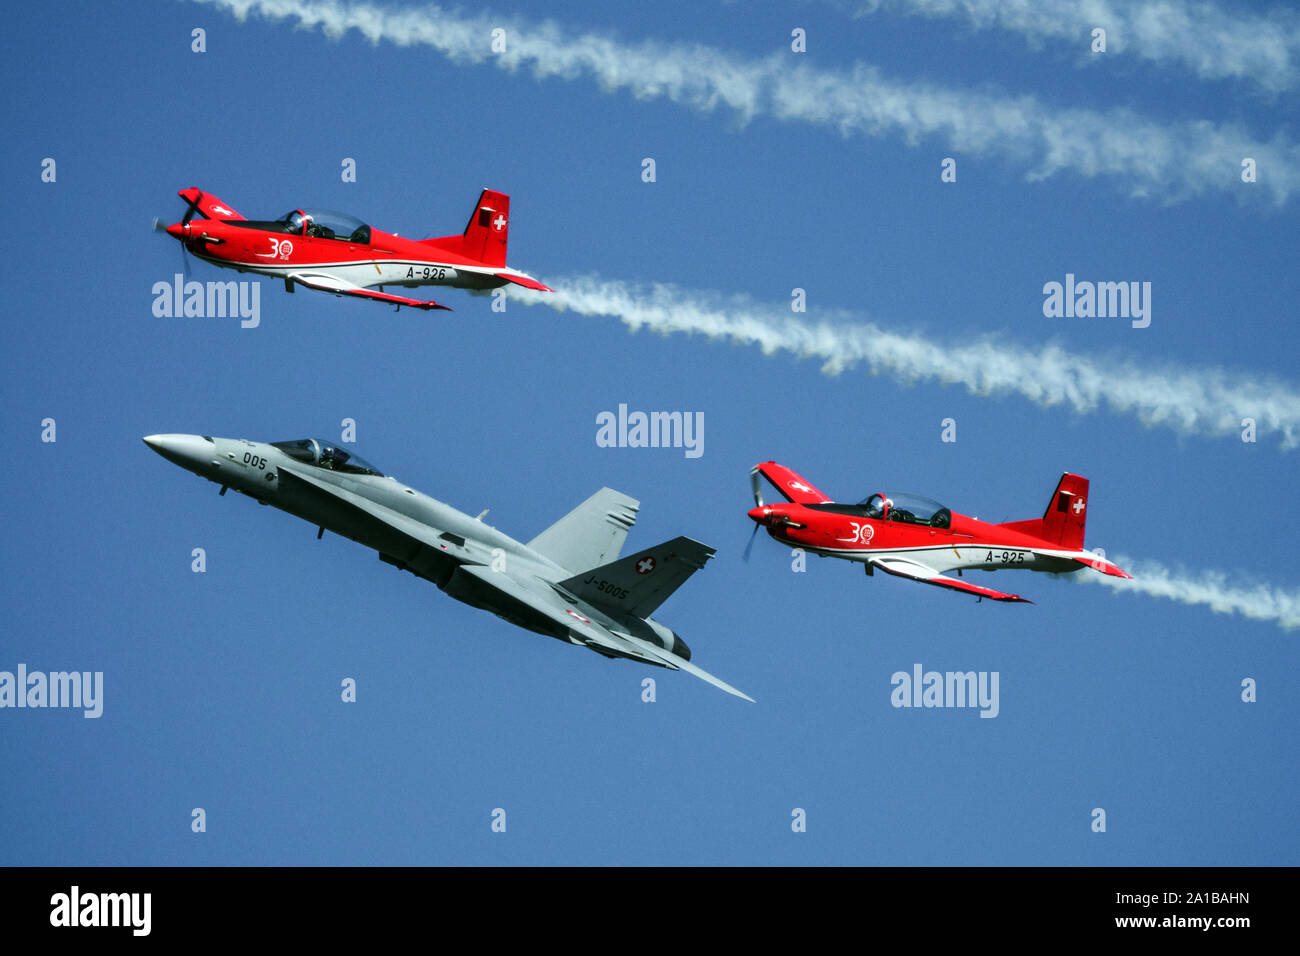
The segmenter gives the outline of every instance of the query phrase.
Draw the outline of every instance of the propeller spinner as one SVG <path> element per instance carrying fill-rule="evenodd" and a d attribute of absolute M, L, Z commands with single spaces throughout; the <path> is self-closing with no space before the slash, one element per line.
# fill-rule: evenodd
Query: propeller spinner
<path fill-rule="evenodd" d="M 155 216 L 152 223 L 152 229 L 156 232 L 166 232 L 180 241 L 183 270 L 184 274 L 188 280 L 190 273 L 188 255 L 188 225 L 195 215 L 200 212 L 199 204 L 203 197 L 203 193 L 199 191 L 193 200 L 186 199 L 187 209 L 179 225 L 179 229 L 173 232 L 171 227 L 166 226 L 163 220 Z"/>

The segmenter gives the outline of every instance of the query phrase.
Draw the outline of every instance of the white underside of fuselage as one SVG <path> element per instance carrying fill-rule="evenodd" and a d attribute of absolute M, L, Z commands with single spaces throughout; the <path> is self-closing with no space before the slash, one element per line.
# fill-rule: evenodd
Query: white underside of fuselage
<path fill-rule="evenodd" d="M 1017 548 L 972 542 L 956 546 L 920 546 L 908 548 L 874 549 L 813 547 L 782 539 L 784 544 L 818 554 L 867 563 L 875 559 L 897 558 L 917 563 L 941 573 L 957 570 L 988 570 L 1020 569 L 1056 573 L 1069 573 L 1083 566 L 1073 559 L 1088 552 L 1064 550 Z"/>
<path fill-rule="evenodd" d="M 194 252 L 196 257 L 220 267 L 259 274 L 274 278 L 291 279 L 299 275 L 313 280 L 334 281 L 344 287 L 372 288 L 382 286 L 413 288 L 424 286 L 443 286 L 471 289 L 493 289 L 506 284 L 507 280 L 500 278 L 499 273 L 516 274 L 516 270 L 505 267 L 436 264 L 425 261 L 394 259 L 302 264 L 278 261 L 250 263 L 237 263 Z"/>

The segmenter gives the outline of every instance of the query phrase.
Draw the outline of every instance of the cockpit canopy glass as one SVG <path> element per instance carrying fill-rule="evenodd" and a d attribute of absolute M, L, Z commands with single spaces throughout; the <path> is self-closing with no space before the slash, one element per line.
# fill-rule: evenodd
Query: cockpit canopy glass
<path fill-rule="evenodd" d="M 311 237 L 344 240 L 368 245 L 372 237 L 370 227 L 357 218 L 348 214 L 326 209 L 311 208 L 294 210 L 280 220 L 285 224 L 286 232 L 293 234 L 302 234 L 305 222 L 307 235 Z"/>
<path fill-rule="evenodd" d="M 384 477 L 382 473 L 361 457 L 340 447 L 335 443 L 324 440 L 312 439 L 297 440 L 270 443 L 275 447 L 296 460 L 308 464 L 327 469 L 345 473 L 370 475 Z"/>
<path fill-rule="evenodd" d="M 908 493 L 876 493 L 859 502 L 866 517 L 875 518 L 886 517 L 892 521 L 925 525 L 941 528 L 947 528 L 951 522 L 951 511 L 937 501 L 921 496 Z"/>

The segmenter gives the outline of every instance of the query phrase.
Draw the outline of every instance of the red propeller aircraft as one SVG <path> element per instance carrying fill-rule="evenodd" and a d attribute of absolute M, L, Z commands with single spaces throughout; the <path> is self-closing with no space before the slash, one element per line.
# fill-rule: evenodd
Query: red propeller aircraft
<path fill-rule="evenodd" d="M 1033 603 L 1017 596 L 960 580 L 962 569 L 996 570 L 1014 568 L 1059 573 L 1075 571 L 1084 566 L 1124 579 L 1132 576 L 1093 552 L 1083 550 L 1089 481 L 1072 473 L 1063 474 L 1042 518 L 993 524 L 958 514 L 930 499 L 914 495 L 876 493 L 856 504 L 837 504 L 789 468 L 771 461 L 756 466 L 750 473 L 756 505 L 747 515 L 777 541 L 814 553 L 863 562 L 868 576 L 877 568 L 894 575 L 1001 601 Z M 764 504 L 759 479 L 760 473 L 787 499 L 787 504 Z M 956 569 L 958 578 L 943 574 Z"/>
<path fill-rule="evenodd" d="M 510 198 L 504 193 L 484 189 L 463 234 L 414 241 L 374 229 L 352 216 L 328 210 L 295 209 L 279 220 L 261 221 L 247 219 L 214 196 L 192 187 L 177 193 L 189 206 L 182 220 L 164 229 L 194 255 L 215 265 L 284 279 L 287 292 L 293 292 L 295 284 L 339 295 L 356 296 L 423 309 L 449 309 L 433 301 L 423 301 L 383 292 L 385 284 L 414 288 L 423 285 L 444 285 L 477 290 L 493 289 L 509 283 L 544 292 L 554 291 L 529 275 L 506 266 Z"/>

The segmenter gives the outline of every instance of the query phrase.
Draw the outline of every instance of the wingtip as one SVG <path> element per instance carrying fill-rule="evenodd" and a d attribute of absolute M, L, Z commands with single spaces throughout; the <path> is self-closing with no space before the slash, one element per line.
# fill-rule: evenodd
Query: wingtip
<path fill-rule="evenodd" d="M 735 687 L 710 675 L 708 676 L 713 679 L 710 681 L 720 688 L 729 693 L 751 703 L 757 703 L 754 699 L 747 694 Z"/>
<path fill-rule="evenodd" d="M 756 703 L 755 699 L 751 697 L 747 694 L 730 685 L 725 685 L 720 688 L 731 694 L 751 703 Z"/>

